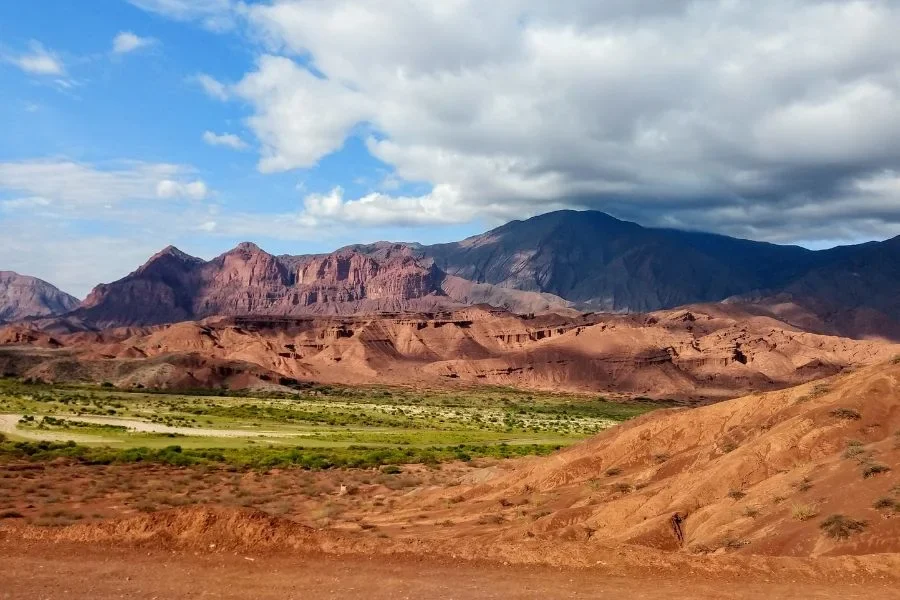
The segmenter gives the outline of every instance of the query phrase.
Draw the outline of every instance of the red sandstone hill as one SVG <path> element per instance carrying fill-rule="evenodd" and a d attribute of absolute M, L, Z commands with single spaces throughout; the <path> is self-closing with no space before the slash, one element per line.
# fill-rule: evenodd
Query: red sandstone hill
<path fill-rule="evenodd" d="M 749 315 L 736 307 L 712 305 L 700 310 L 673 310 L 641 315 L 519 316 L 500 310 L 477 306 L 448 313 L 301 317 L 259 316 L 217 317 L 162 326 L 118 328 L 97 332 L 51 333 L 21 326 L 0 329 L 0 372 L 49 381 L 108 381 L 120 386 L 187 387 L 252 387 L 301 380 L 348 384 L 381 384 L 435 386 L 489 384 L 541 389 L 623 393 L 699 400 L 731 397 L 747 391 L 772 389 L 804 382 L 900 355 L 900 346 L 874 341 L 861 341 L 807 333 L 770 317 Z"/>
<path fill-rule="evenodd" d="M 409 247 L 402 245 L 383 245 L 377 253 L 367 254 L 351 248 L 325 255 L 303 256 L 272 256 L 251 243 L 244 243 L 208 262 L 188 255 L 171 246 L 154 255 L 147 263 L 121 280 L 96 287 L 72 317 L 95 328 L 129 325 L 151 325 L 226 315 L 266 315 L 289 316 L 317 314 L 371 314 L 385 312 L 414 312 L 458 308 L 474 302 L 485 301 L 520 312 L 529 312 L 568 307 L 566 302 L 552 295 L 501 289 L 485 284 L 475 284 L 446 274 Z"/>
<path fill-rule="evenodd" d="M 411 537 L 449 520 L 456 530 L 487 545 L 509 541 L 578 540 L 587 547 L 624 543 L 697 553 L 732 553 L 801 556 L 857 555 L 900 552 L 900 364 L 891 361 L 794 388 L 752 395 L 699 408 L 655 411 L 547 458 L 536 459 L 510 473 L 494 473 L 455 488 L 437 490 L 409 499 L 372 523 L 381 526 L 415 521 L 423 506 L 430 506 L 429 514 L 408 532 Z M 673 514 L 680 514 L 683 542 L 678 541 L 671 522 Z"/>

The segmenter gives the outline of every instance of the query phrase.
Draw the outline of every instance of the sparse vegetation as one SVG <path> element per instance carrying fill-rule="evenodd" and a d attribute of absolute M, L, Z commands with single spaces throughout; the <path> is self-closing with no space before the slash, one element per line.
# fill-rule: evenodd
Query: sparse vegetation
<path fill-rule="evenodd" d="M 202 448 L 192 449 L 173 446 L 156 449 L 143 447 L 123 449 L 84 446 L 71 442 L 59 443 L 43 441 L 39 442 L 7 442 L 0 444 L 0 458 L 15 458 L 36 461 L 47 461 L 59 458 L 68 458 L 82 463 L 100 465 L 138 463 L 153 463 L 176 466 L 185 466 L 222 463 L 244 468 L 298 467 L 308 469 L 353 468 L 370 468 L 384 465 L 429 464 L 455 460 L 459 452 L 478 457 L 508 458 L 530 455 L 545 455 L 559 449 L 560 445 L 471 445 L 415 447 L 400 448 L 355 446 L 316 449 L 275 447 L 245 448 Z"/>
<path fill-rule="evenodd" d="M 888 497 L 883 497 L 873 502 L 873 508 L 880 510 L 891 510 L 894 512 L 900 512 L 900 502 L 892 498 Z"/>
<path fill-rule="evenodd" d="M 0 382 L 0 413 L 22 415 L 16 442 L 26 442 L 26 446 L 2 446 L 0 457 L 29 457 L 35 460 L 63 456 L 98 462 L 148 461 L 175 464 L 224 461 L 239 466 L 294 464 L 308 468 L 457 460 L 466 462 L 484 456 L 505 457 L 547 453 L 598 432 L 621 421 L 664 405 L 649 401 L 613 402 L 598 397 L 488 388 L 459 391 L 417 391 L 397 389 L 302 385 L 293 393 L 259 393 L 206 390 L 201 393 L 165 393 L 158 390 L 126 390 L 97 386 L 26 384 L 4 378 Z M 61 447 L 61 436 L 70 431 L 84 449 Z M 135 422 L 160 426 L 157 433 L 139 433 L 130 427 Z M 224 435 L 187 436 L 191 429 L 223 429 Z M 164 450 L 177 438 L 185 452 L 175 453 Z M 188 432 L 166 430 L 175 426 Z M 230 430 L 239 430 L 238 435 L 227 435 Z"/>
<path fill-rule="evenodd" d="M 820 527 L 826 535 L 834 539 L 843 540 L 847 539 L 852 535 L 860 533 L 864 531 L 868 525 L 866 521 L 853 519 L 840 514 L 835 514 L 826 518 L 820 525 Z"/>
<path fill-rule="evenodd" d="M 864 478 L 869 478 L 880 474 L 885 473 L 890 471 L 890 467 L 883 464 L 877 463 L 868 463 L 863 467 L 862 474 Z"/>
<path fill-rule="evenodd" d="M 728 497 L 736 501 L 741 499 L 745 497 L 746 493 L 740 490 L 730 490 L 728 493 Z"/>
<path fill-rule="evenodd" d="M 862 418 L 860 413 L 856 410 L 851 408 L 842 407 L 833 409 L 828 413 L 833 417 L 845 420 L 859 420 Z"/>
<path fill-rule="evenodd" d="M 806 521 L 816 517 L 819 514 L 818 509 L 814 504 L 797 504 L 792 506 L 791 511 L 791 515 L 793 519 L 801 521 Z"/>
<path fill-rule="evenodd" d="M 608 477 L 613 477 L 619 475 L 623 472 L 621 468 L 615 467 L 611 468 L 610 468 L 605 471 L 605 475 Z"/>
<path fill-rule="evenodd" d="M 669 453 L 662 452 L 664 453 L 659 453 L 653 454 L 652 458 L 655 463 L 660 464 L 667 462 L 671 457 Z"/>

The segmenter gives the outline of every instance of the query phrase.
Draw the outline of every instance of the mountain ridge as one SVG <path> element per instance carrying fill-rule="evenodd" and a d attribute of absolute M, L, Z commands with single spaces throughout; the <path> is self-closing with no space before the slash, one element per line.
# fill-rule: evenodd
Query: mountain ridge
<path fill-rule="evenodd" d="M 515 221 L 457 242 L 428 245 L 411 242 L 379 242 L 346 246 L 330 253 L 275 256 L 246 241 L 206 262 L 169 245 L 127 276 L 112 283 L 98 285 L 71 316 L 99 327 L 160 324 L 223 315 L 353 314 L 447 310 L 483 303 L 522 313 L 552 311 L 647 312 L 695 304 L 727 301 L 769 312 L 785 321 L 823 333 L 861 337 L 900 337 L 900 237 L 818 251 L 709 233 L 645 227 L 596 211 L 564 210 Z"/>

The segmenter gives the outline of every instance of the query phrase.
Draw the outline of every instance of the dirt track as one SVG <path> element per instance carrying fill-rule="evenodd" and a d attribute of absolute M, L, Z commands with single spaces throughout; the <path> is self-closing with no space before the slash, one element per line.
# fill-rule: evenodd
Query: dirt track
<path fill-rule="evenodd" d="M 710 599 L 726 598 L 747 599 L 900 599 L 900 591 L 891 583 L 865 583 L 848 585 L 741 581 L 603 577 L 589 571 L 530 567 L 526 568 L 477 563 L 386 558 L 299 556 L 272 556 L 249 554 L 206 555 L 116 548 L 93 548 L 87 545 L 42 543 L 26 545 L 0 540 L 0 599 L 89 598 L 99 600 L 110 598 L 152 599 L 209 598 L 299 599 L 364 598 L 373 600 L 407 598 L 423 599 L 630 598 L 652 600 L 681 598 Z"/>

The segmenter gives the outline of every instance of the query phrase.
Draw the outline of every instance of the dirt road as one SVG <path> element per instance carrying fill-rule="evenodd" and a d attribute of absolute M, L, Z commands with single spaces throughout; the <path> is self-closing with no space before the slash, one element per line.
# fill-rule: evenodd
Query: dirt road
<path fill-rule="evenodd" d="M 224 599 L 328 599 L 365 598 L 373 600 L 402 599 L 527 599 L 536 598 L 573 599 L 630 598 L 646 600 L 699 599 L 868 599 L 900 599 L 900 590 L 888 583 L 846 585 L 776 582 L 632 579 L 602 576 L 585 570 L 564 570 L 540 567 L 509 567 L 491 564 L 372 557 L 273 556 L 246 554 L 199 555 L 187 552 L 92 547 L 84 544 L 24 543 L 0 540 L 0 599 L 89 598 L 99 600 L 116 598 L 151 599 L 219 598 Z"/>

